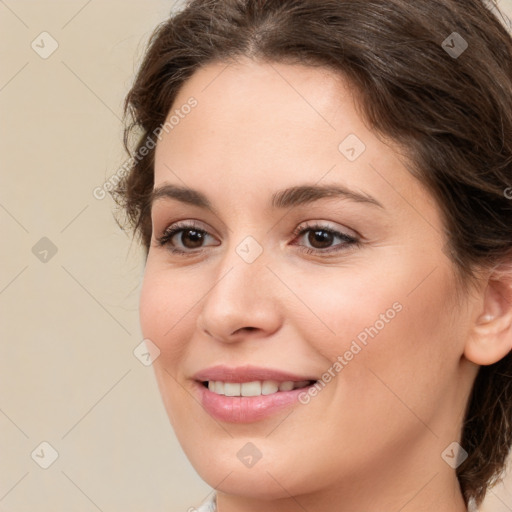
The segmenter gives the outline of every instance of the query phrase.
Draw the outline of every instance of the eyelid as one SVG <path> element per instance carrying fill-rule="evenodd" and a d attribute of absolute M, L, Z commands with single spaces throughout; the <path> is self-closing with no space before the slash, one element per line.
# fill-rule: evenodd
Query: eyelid
<path fill-rule="evenodd" d="M 160 239 L 167 236 L 170 232 L 174 232 L 185 231 L 194 229 L 198 231 L 204 232 L 208 235 L 214 238 L 218 238 L 212 234 L 210 228 L 205 227 L 204 223 L 195 219 L 183 219 L 171 223 L 161 231 L 161 235 L 156 238 Z"/>
<path fill-rule="evenodd" d="M 153 233 L 159 233 L 164 234 L 172 228 L 173 229 L 181 228 L 186 229 L 195 229 L 199 230 L 204 231 L 213 236 L 212 232 L 212 228 L 204 222 L 198 219 L 187 217 L 170 222 L 162 223 L 165 226 L 161 229 L 156 229 L 156 226 L 153 227 Z"/>
<path fill-rule="evenodd" d="M 338 227 L 337 225 L 334 226 L 330 224 L 330 221 L 314 220 L 312 221 L 306 221 L 298 225 L 292 232 L 294 235 L 298 235 L 307 230 L 316 228 L 322 230 L 338 233 L 345 236 L 353 238 L 363 239 L 364 237 L 354 230 L 345 226 Z"/>

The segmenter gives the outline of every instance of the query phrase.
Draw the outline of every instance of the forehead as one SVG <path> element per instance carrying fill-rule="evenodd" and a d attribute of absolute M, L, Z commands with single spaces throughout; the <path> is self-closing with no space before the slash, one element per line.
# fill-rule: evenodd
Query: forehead
<path fill-rule="evenodd" d="M 259 155 L 273 153 L 274 157 L 287 152 L 289 146 L 296 153 L 309 140 L 311 145 L 324 140 L 326 144 L 332 143 L 331 150 L 337 151 L 336 141 L 341 135 L 340 130 L 362 132 L 366 130 L 354 108 L 350 93 L 340 77 L 324 69 L 296 65 L 256 62 L 246 59 L 236 64 L 216 63 L 210 64 L 199 70 L 183 85 L 168 115 L 168 119 L 180 111 L 193 96 L 197 101 L 197 106 L 173 127 L 169 143 L 180 147 L 185 142 L 194 143 L 200 138 L 202 144 L 207 144 L 209 153 L 215 148 L 220 139 L 231 151 L 243 144 L 260 150 Z M 336 123 L 336 112 L 343 115 L 343 127 Z M 193 129 L 194 139 L 188 137 Z"/>
<path fill-rule="evenodd" d="M 322 68 L 257 62 L 246 59 L 236 64 L 216 63 L 209 64 L 195 72 L 181 88 L 167 117 L 168 131 L 162 132 L 162 138 L 157 145 L 156 155 L 157 165 L 162 158 L 172 155 L 176 159 L 186 154 L 187 158 L 215 156 L 217 161 L 225 155 L 226 159 L 239 154 L 242 147 L 246 150 L 251 148 L 251 154 L 246 154 L 247 163 L 250 158 L 259 158 L 259 165 L 266 155 L 275 160 L 304 157 L 312 147 L 321 143 L 334 158 L 338 157 L 338 143 L 344 133 L 357 132 L 366 139 L 370 136 L 354 109 L 350 96 L 340 77 Z M 193 109 L 185 107 L 192 97 L 197 103 Z M 343 126 L 336 122 L 336 112 L 343 116 Z"/>
<path fill-rule="evenodd" d="M 251 61 L 247 59 L 236 64 L 212 63 L 198 70 L 182 87 L 167 117 L 173 128 L 163 133 L 155 153 L 155 186 L 167 182 L 200 188 L 206 193 L 229 189 L 250 195 L 260 189 L 267 192 L 302 182 L 336 181 L 353 189 L 364 190 L 373 197 L 386 193 L 389 197 L 380 202 L 397 203 L 401 199 L 393 189 L 408 188 L 408 194 L 424 193 L 406 169 L 393 148 L 381 140 L 366 125 L 358 111 L 350 85 L 340 76 L 325 68 Z M 193 108 L 184 108 L 192 100 L 196 103 Z"/>

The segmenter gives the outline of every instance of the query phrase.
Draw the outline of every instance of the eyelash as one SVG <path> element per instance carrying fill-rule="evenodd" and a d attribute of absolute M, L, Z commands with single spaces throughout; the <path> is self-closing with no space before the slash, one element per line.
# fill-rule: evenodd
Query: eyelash
<path fill-rule="evenodd" d="M 308 254 L 327 254 L 339 252 L 351 246 L 358 247 L 361 243 L 359 239 L 341 232 L 332 229 L 325 225 L 315 223 L 297 227 L 292 233 L 294 238 L 301 236 L 310 231 L 323 231 L 341 239 L 344 243 L 325 250 L 299 246 L 300 250 Z M 171 247 L 169 242 L 177 233 L 184 232 L 188 230 L 194 230 L 204 235 L 209 233 L 192 222 L 184 221 L 176 224 L 166 229 L 162 235 L 157 239 L 158 245 L 161 247 L 168 245 L 168 249 L 172 254 L 184 255 L 201 252 L 205 248 L 186 250 L 178 249 Z"/>

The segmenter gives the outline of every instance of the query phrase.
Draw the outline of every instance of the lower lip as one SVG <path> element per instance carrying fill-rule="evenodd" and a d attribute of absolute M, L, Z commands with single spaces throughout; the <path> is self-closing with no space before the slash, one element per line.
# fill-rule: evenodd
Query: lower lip
<path fill-rule="evenodd" d="M 263 395 L 252 397 L 230 397 L 212 392 L 200 382 L 197 382 L 201 403 L 206 411 L 213 417 L 218 420 L 231 423 L 250 423 L 262 420 L 283 409 L 299 403 L 298 396 L 302 393 L 307 392 L 312 385 L 302 388 L 296 389 L 289 391 L 281 391 L 267 395 Z"/>

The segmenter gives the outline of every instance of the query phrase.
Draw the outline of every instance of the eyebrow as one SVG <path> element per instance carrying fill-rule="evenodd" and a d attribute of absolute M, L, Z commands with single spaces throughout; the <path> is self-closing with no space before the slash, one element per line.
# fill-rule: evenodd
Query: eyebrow
<path fill-rule="evenodd" d="M 299 185 L 275 192 L 272 196 L 270 204 L 272 208 L 277 209 L 289 208 L 307 204 L 324 198 L 337 197 L 354 201 L 359 203 L 363 203 L 384 209 L 384 207 L 380 202 L 370 195 L 363 193 L 353 191 L 339 185 Z M 162 199 L 174 199 L 195 206 L 206 209 L 216 214 L 216 212 L 206 195 L 199 191 L 191 188 L 168 184 L 166 184 L 154 189 L 151 194 L 149 200 L 150 209 L 155 202 Z"/>

